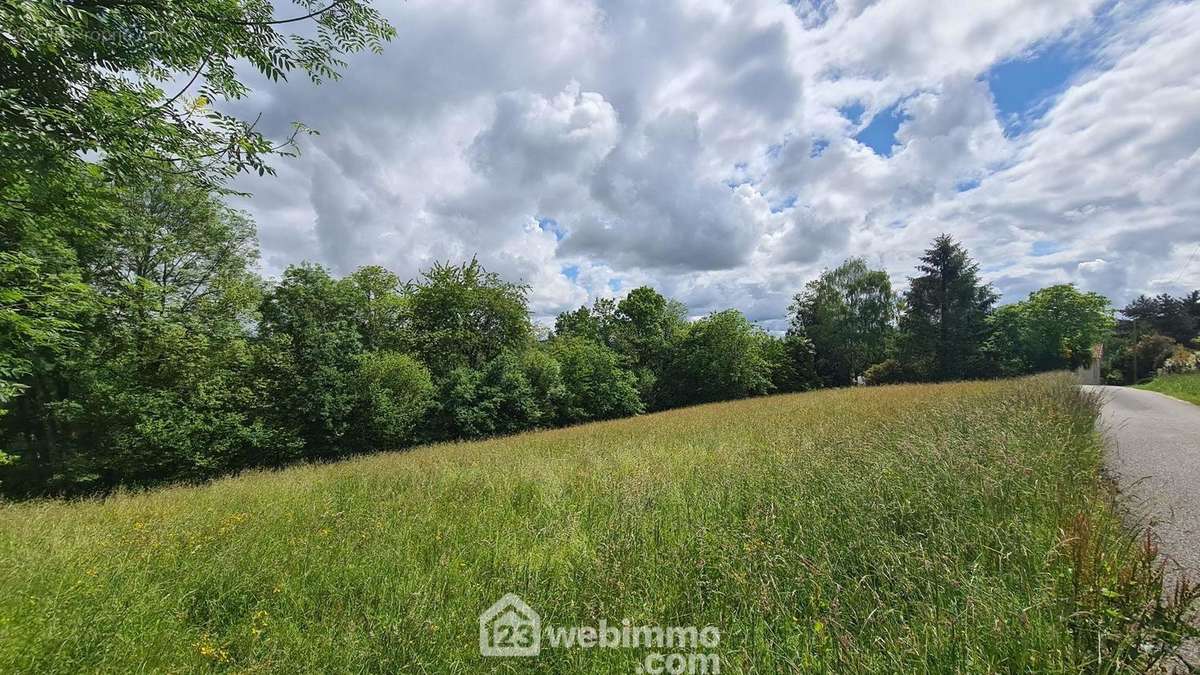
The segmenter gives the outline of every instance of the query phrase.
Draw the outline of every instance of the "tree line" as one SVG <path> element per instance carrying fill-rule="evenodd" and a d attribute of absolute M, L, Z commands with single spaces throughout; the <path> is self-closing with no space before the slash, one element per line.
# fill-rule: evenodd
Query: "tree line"
<path fill-rule="evenodd" d="M 475 438 L 636 414 L 644 411 L 811 386 L 789 367 L 806 356 L 800 341 L 770 336 L 732 309 L 689 323 L 685 308 L 647 287 L 559 317 L 554 331 L 542 335 L 530 319 L 527 286 L 504 280 L 475 261 L 435 264 L 414 280 L 404 281 L 382 267 L 368 265 L 341 279 L 312 263 L 291 266 L 273 283 L 254 274 L 258 254 L 253 223 L 202 186 L 181 178 L 158 178 L 121 191 L 104 236 L 87 238 L 71 248 L 70 303 L 60 288 L 53 304 L 38 309 L 27 284 L 21 306 L 7 315 L 54 339 L 4 342 L 4 358 L 21 368 L 3 373 L 8 392 L 0 421 L 5 457 L 0 482 L 7 495 L 71 494 L 210 477 L 239 469 L 342 457 L 359 452 L 450 439 Z"/>
<path fill-rule="evenodd" d="M 1142 295 L 1122 309 L 1116 328 L 1105 343 L 1104 369 L 1107 383 L 1117 385 L 1138 383 L 1161 373 L 1195 372 L 1200 366 L 1196 351 L 1200 349 L 1200 289 L 1177 297 L 1165 293 L 1152 297 Z"/>
<path fill-rule="evenodd" d="M 51 339 L 5 343 L 8 363 L 23 361 L 21 371 L 4 373 L 8 394 L 1 419 L 5 457 L 0 482 L 7 495 L 74 494 L 211 477 L 240 469 L 337 458 L 361 452 L 453 439 L 470 439 L 611 418 L 706 402 L 867 382 L 926 381 L 1007 375 L 1081 364 L 1109 320 L 1104 299 L 1063 285 L 1042 290 L 1017 304 L 995 309 L 996 294 L 978 279 L 976 264 L 946 235 L 935 240 L 903 296 L 892 292 L 888 275 L 857 258 L 824 273 L 796 295 L 787 334 L 772 336 L 732 308 L 689 321 L 687 307 L 647 286 L 560 314 L 551 330 L 539 330 L 530 317 L 527 286 L 502 279 L 475 261 L 436 264 L 412 281 L 373 265 L 338 279 L 316 264 L 293 265 L 271 283 L 254 273 L 258 256 L 254 224 L 201 184 L 174 177 L 158 177 L 121 190 L 103 237 L 82 237 L 70 250 L 76 275 L 52 305 L 39 309 L 34 294 L 10 321 L 48 322 Z"/>
<path fill-rule="evenodd" d="M 270 2 L 191 0 L 161 2 L 21 0 L 0 15 L 7 57 L 0 71 L 0 366 L 0 492 L 7 495 L 77 494 L 207 477 L 238 470 L 446 439 L 473 438 L 633 414 L 702 402 L 850 384 L 940 380 L 1012 374 L 1079 365 L 1090 358 L 1089 345 L 1112 324 L 1105 299 L 1064 286 L 1047 288 L 1004 308 L 963 249 L 946 236 L 933 243 L 904 294 L 893 293 L 887 275 L 855 259 L 823 274 L 795 296 L 788 332 L 771 336 L 731 309 L 689 321 L 687 308 L 648 287 L 563 314 L 545 335 L 528 319 L 528 288 L 487 271 L 476 261 L 436 264 L 414 280 L 401 280 L 384 268 L 365 267 L 339 280 L 316 265 L 295 265 L 271 283 L 254 274 L 258 254 L 254 223 L 224 204 L 228 179 L 242 172 L 271 173 L 270 158 L 295 153 L 302 123 L 280 142 L 217 103 L 246 97 L 245 66 L 276 82 L 298 73 L 317 83 L 337 77 L 348 53 L 379 49 L 396 34 L 366 0 L 339 0 L 298 16 L 280 16 Z"/>
<path fill-rule="evenodd" d="M 791 307 L 790 338 L 807 340 L 812 347 L 815 380 L 823 386 L 925 382 L 1008 376 L 1051 370 L 1076 368 L 1091 363 L 1093 346 L 1104 340 L 1114 323 L 1108 300 L 1099 294 L 1080 291 L 1070 284 L 1055 285 L 1035 291 L 1023 300 L 997 307 L 998 293 L 979 277 L 979 266 L 962 246 L 946 234 L 937 236 L 921 257 L 906 291 L 895 292 L 885 271 L 871 269 L 862 258 L 851 259 L 806 285 Z"/>

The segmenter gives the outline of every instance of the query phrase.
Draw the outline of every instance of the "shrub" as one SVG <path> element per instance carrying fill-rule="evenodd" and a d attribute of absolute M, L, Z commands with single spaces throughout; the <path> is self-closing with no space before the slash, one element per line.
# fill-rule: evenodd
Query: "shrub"
<path fill-rule="evenodd" d="M 254 380 L 256 351 L 245 340 L 229 335 L 205 336 L 182 325 L 149 319 L 150 330 L 131 331 L 122 326 L 94 339 L 64 367 L 70 369 L 69 396 L 48 403 L 36 418 L 54 433 L 56 454 L 44 455 L 44 446 L 27 445 L 8 448 L 19 458 L 4 470 L 5 490 L 14 497 L 43 493 L 69 495 L 106 490 L 120 484 L 144 486 L 158 482 L 197 480 L 254 465 L 282 463 L 297 456 L 298 439 L 264 420 L 263 411 L 273 404 Z"/>
<path fill-rule="evenodd" d="M 424 418 L 433 397 L 433 386 L 428 369 L 408 354 L 385 351 L 364 353 L 359 358 L 358 376 L 364 410 L 364 417 L 361 437 L 365 447 L 380 445 L 396 447 L 409 443 L 414 439 L 414 431 Z"/>
<path fill-rule="evenodd" d="M 1171 374 L 1178 374 L 1194 372 L 1200 367 L 1200 360 L 1198 360 L 1196 353 L 1181 346 L 1177 345 L 1169 357 L 1164 360 L 1162 365 L 1157 372 L 1160 375 Z"/>
<path fill-rule="evenodd" d="M 726 310 L 714 313 L 689 325 L 673 346 L 668 376 L 671 380 L 663 384 L 672 392 L 671 400 L 674 405 L 681 405 L 731 399 L 764 394 L 771 390 L 771 366 L 765 357 L 763 347 L 763 332 L 752 324 L 737 310 Z"/>
<path fill-rule="evenodd" d="M 819 387 L 821 382 L 815 366 L 815 352 L 811 341 L 801 335 L 794 333 L 789 333 L 781 338 L 768 335 L 763 336 L 761 348 L 770 368 L 770 378 L 773 391 L 785 393 L 810 390 Z"/>
<path fill-rule="evenodd" d="M 560 410 L 560 419 L 565 423 L 570 423 L 627 416 L 642 412 L 643 408 L 638 392 L 635 374 L 620 367 L 620 359 L 616 352 L 593 340 L 579 337 L 558 337 L 551 342 L 549 348 L 561 367 L 564 396 Z"/>
<path fill-rule="evenodd" d="M 566 395 L 561 366 L 554 356 L 541 349 L 527 349 L 520 355 L 519 366 L 530 386 L 533 400 L 531 422 L 533 426 L 548 426 L 556 423 Z"/>
<path fill-rule="evenodd" d="M 336 282 L 324 268 L 310 265 L 288 267 L 279 285 L 262 301 L 258 340 L 265 351 L 283 352 L 269 357 L 277 365 L 264 373 L 264 388 L 275 403 L 273 414 L 277 425 L 303 439 L 306 455 L 312 457 L 335 457 L 349 450 L 347 442 L 354 440 L 353 413 L 359 402 L 356 374 L 363 349 L 360 334 L 352 319 L 350 297 L 347 287 Z"/>
<path fill-rule="evenodd" d="M 1144 335 L 1135 343 L 1118 344 L 1112 353 L 1110 367 L 1120 372 L 1124 383 L 1134 384 L 1152 375 L 1161 368 L 1174 353 L 1178 345 L 1172 338 L 1157 334 Z"/>
<path fill-rule="evenodd" d="M 892 384 L 913 381 L 912 374 L 896 359 L 889 358 L 868 368 L 863 375 L 866 385 L 879 385 Z"/>
<path fill-rule="evenodd" d="M 436 406 L 434 430 L 442 438 L 476 438 L 517 432 L 552 423 L 554 413 L 553 400 L 559 390 L 552 382 L 553 368 L 546 360 L 508 351 L 500 354 L 477 369 L 462 367 L 452 370 L 442 382 Z"/>

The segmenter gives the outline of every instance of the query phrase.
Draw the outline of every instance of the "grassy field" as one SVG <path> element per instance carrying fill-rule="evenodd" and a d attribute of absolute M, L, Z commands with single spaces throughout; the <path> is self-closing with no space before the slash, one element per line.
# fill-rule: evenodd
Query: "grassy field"
<path fill-rule="evenodd" d="M 1180 374 L 1159 376 L 1147 383 L 1137 386 L 1137 388 L 1144 389 L 1161 393 L 1196 404 L 1200 406 L 1200 372 L 1191 374 Z"/>
<path fill-rule="evenodd" d="M 1114 518 L 1100 476 L 1093 404 L 1064 378 L 1050 376 L 1016 381 L 827 391 L 726 403 L 483 442 L 443 445 L 325 465 L 249 474 L 210 484 L 71 503 L 30 502 L 0 508 L 0 672 L 190 672 L 198 670 L 317 672 L 635 671 L 650 649 L 544 649 L 538 658 L 481 658 L 478 614 L 507 592 L 518 594 L 555 626 L 611 624 L 718 627 L 721 672 L 1078 671 L 1121 667 L 1120 658 L 1149 658 L 1142 644 L 1170 636 L 1169 620 L 1154 617 L 1157 578 L 1143 551 Z"/>

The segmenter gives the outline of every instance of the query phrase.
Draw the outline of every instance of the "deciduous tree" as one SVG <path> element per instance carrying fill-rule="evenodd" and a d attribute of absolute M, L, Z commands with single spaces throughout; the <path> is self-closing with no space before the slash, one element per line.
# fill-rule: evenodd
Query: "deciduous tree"
<path fill-rule="evenodd" d="M 764 335 L 738 311 L 732 309 L 711 314 L 688 325 L 672 348 L 666 383 L 669 400 L 676 406 L 765 394 L 771 390 L 771 365 L 764 352 Z"/>
<path fill-rule="evenodd" d="M 879 270 L 871 270 L 863 259 L 853 258 L 834 269 L 823 272 L 818 279 L 808 283 L 790 307 L 791 319 L 789 333 L 807 338 L 813 344 L 817 372 L 825 384 L 831 386 L 847 386 L 868 367 L 884 358 L 890 335 L 894 331 L 896 315 L 896 300 L 887 274 Z"/>
<path fill-rule="evenodd" d="M 599 342 L 585 338 L 567 335 L 555 337 L 549 344 L 549 350 L 560 366 L 564 396 L 562 407 L 562 422 L 573 423 L 638 414 L 643 408 L 634 374 L 623 368 L 618 354 Z"/>
<path fill-rule="evenodd" d="M 488 271 L 475 259 L 460 265 L 436 263 L 417 280 L 406 285 L 403 317 L 407 328 L 410 350 L 419 356 L 436 377 L 442 377 L 459 367 L 479 369 L 506 351 L 522 352 L 532 341 L 533 332 L 527 309 L 528 286 L 504 281 L 496 274 Z"/>

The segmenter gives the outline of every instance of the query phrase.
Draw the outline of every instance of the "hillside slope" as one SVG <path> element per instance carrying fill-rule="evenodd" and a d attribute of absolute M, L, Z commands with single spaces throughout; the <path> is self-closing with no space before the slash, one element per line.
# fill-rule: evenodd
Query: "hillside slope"
<path fill-rule="evenodd" d="M 1102 497 L 1094 405 L 1064 378 L 1051 376 L 1012 381 L 825 391 L 696 407 L 642 417 L 479 442 L 434 446 L 329 465 L 250 474 L 206 485 L 72 503 L 32 502 L 0 508 L 0 671 L 178 671 L 473 672 L 483 668 L 632 672 L 649 654 L 647 649 L 544 648 L 538 658 L 485 659 L 480 656 L 478 615 L 506 593 L 517 593 L 554 626 L 609 624 L 718 627 L 721 671 L 833 668 L 837 671 L 994 670 L 1074 671 L 1098 659 L 1135 655 L 1158 625 L 1147 620 L 1135 636 L 1131 616 L 1159 593 Z"/>

